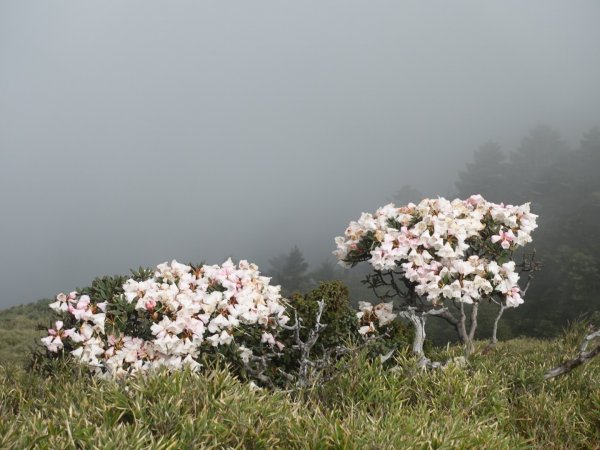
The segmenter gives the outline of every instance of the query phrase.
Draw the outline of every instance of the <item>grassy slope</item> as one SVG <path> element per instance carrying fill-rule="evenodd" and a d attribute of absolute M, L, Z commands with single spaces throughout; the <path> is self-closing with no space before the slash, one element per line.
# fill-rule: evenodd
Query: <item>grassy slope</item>
<path fill-rule="evenodd" d="M 26 359 L 32 348 L 39 344 L 39 338 L 46 334 L 42 331 L 35 330 L 39 324 L 47 326 L 51 323 L 52 311 L 48 308 L 49 300 L 39 300 L 38 302 L 14 307 L 0 311 L 0 364 L 12 362 L 18 363 L 22 362 Z"/>
<path fill-rule="evenodd" d="M 411 369 L 411 361 L 398 361 L 394 369 L 385 369 L 356 355 L 347 368 L 335 379 L 299 393 L 272 392 L 255 390 L 231 377 L 225 369 L 207 370 L 200 374 L 162 374 L 123 383 L 93 380 L 72 370 L 57 370 L 57 374 L 48 378 L 13 367 L 0 367 L 0 448 L 174 448 L 414 448 L 600 448 L 600 360 L 593 361 L 567 376 L 545 383 L 540 378 L 546 369 L 560 362 L 565 354 L 574 352 L 581 333 L 569 332 L 562 338 L 550 341 L 519 339 L 501 343 L 494 354 L 474 357 L 467 368 L 452 367 L 431 373 L 418 373 Z M 460 348 L 450 348 L 450 355 L 460 355 Z M 440 352 L 439 358 L 450 356 Z"/>

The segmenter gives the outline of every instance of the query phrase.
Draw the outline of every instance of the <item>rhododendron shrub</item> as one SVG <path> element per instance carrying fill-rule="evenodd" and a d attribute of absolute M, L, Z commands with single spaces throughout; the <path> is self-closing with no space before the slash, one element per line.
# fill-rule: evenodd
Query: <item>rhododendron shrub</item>
<path fill-rule="evenodd" d="M 289 320 L 279 286 L 271 286 L 267 277 L 261 276 L 256 265 L 243 261 L 236 265 L 230 259 L 221 265 L 190 266 L 175 261 L 158 265 L 154 273 L 146 278 L 136 277 L 126 280 L 116 294 L 107 296 L 79 293 L 59 294 L 50 306 L 60 317 L 42 340 L 49 354 L 67 353 L 97 374 L 110 377 L 119 377 L 158 368 L 179 369 L 186 367 L 197 371 L 202 355 L 228 350 L 244 362 L 252 357 L 254 349 L 281 349 L 284 345 L 276 338 L 280 329 Z"/>
<path fill-rule="evenodd" d="M 333 252 L 344 267 L 352 267 L 364 260 L 373 266 L 374 272 L 367 276 L 366 283 L 371 286 L 379 298 L 392 301 L 375 306 L 365 303 L 361 303 L 359 316 L 361 334 L 375 333 L 377 326 L 394 321 L 393 301 L 399 299 L 397 314 L 413 323 L 415 330 L 414 353 L 422 354 L 425 319 L 428 315 L 442 317 L 455 326 L 463 342 L 469 343 L 474 337 L 478 304 L 485 299 L 496 302 L 503 308 L 516 307 L 523 303 L 519 272 L 513 257 L 516 250 L 532 241 L 531 233 L 537 227 L 535 214 L 531 214 L 529 203 L 518 206 L 490 203 L 479 195 L 474 195 L 465 200 L 425 199 L 418 204 L 411 203 L 401 207 L 390 204 L 380 208 L 374 214 L 363 213 L 358 221 L 351 222 L 343 236 L 336 238 L 337 249 Z M 465 305 L 471 305 L 471 329 L 467 332 L 465 324 Z M 460 314 L 457 319 L 449 310 L 447 304 L 455 305 Z"/>

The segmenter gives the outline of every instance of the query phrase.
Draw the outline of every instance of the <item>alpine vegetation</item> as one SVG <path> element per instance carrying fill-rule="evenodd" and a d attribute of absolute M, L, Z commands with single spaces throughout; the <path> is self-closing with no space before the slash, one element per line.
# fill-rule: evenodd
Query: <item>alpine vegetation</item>
<path fill-rule="evenodd" d="M 98 375 L 114 378 L 164 367 L 169 370 L 187 367 L 195 371 L 201 366 L 200 359 L 201 353 L 224 346 L 230 346 L 243 361 L 252 357 L 252 347 L 282 347 L 282 343 L 276 340 L 277 331 L 288 321 L 279 286 L 271 286 L 267 277 L 261 276 L 257 266 L 243 260 L 236 266 L 230 259 L 221 265 L 187 266 L 176 261 L 158 265 L 152 276 L 130 278 L 111 295 L 93 296 L 76 292 L 58 295 L 55 302 L 48 305 L 62 317 L 42 340 L 48 354 L 67 353 Z"/>
<path fill-rule="evenodd" d="M 49 307 L 60 316 L 41 340 L 44 350 L 41 359 L 34 358 L 33 363 L 42 362 L 41 368 L 54 359 L 66 358 L 67 362 L 76 361 L 100 377 L 117 379 L 161 369 L 169 371 L 188 369 L 196 373 L 204 363 L 226 362 L 231 370 L 242 378 L 254 381 L 265 387 L 308 386 L 325 371 L 330 371 L 341 358 L 359 348 L 351 344 L 359 337 L 355 311 L 351 308 L 347 288 L 339 282 L 324 282 L 305 296 L 295 293 L 289 301 L 280 296 L 280 286 L 270 285 L 270 278 L 261 276 L 256 265 L 243 261 L 236 265 L 229 259 L 224 264 L 195 266 L 175 262 L 159 264 L 154 272 L 142 268 L 129 279 L 121 276 L 96 278 L 90 287 L 67 294 L 61 293 Z M 401 326 L 391 331 L 386 342 L 381 342 L 379 348 L 406 346 Z"/>
<path fill-rule="evenodd" d="M 425 199 L 418 203 L 400 207 L 390 204 L 380 208 L 373 214 L 363 213 L 358 220 L 350 223 L 344 235 L 336 238 L 337 249 L 334 253 L 342 266 L 352 267 L 363 261 L 369 262 L 375 271 L 364 280 L 379 299 L 389 301 L 375 306 L 362 301 L 358 316 L 362 323 L 361 334 L 375 333 L 378 326 L 387 324 L 396 317 L 393 301 L 399 298 L 400 302 L 396 307 L 397 314 L 413 323 L 415 332 L 412 350 L 414 354 L 421 356 L 424 366 L 430 363 L 423 355 L 423 345 L 425 337 L 425 322 L 428 315 L 444 318 L 455 327 L 461 339 L 470 352 L 476 328 L 478 305 L 486 299 L 499 305 L 499 317 L 505 309 L 520 306 L 526 289 L 519 286 L 519 271 L 533 271 L 536 267 L 531 258 L 525 258 L 519 268 L 513 259 L 516 250 L 532 241 L 531 234 L 536 227 L 537 216 L 531 213 L 529 203 L 519 206 L 490 203 L 479 195 L 474 195 L 465 200 Z M 471 305 L 470 326 L 467 331 L 465 305 Z M 459 313 L 458 317 L 451 313 L 448 304 L 453 305 Z"/>

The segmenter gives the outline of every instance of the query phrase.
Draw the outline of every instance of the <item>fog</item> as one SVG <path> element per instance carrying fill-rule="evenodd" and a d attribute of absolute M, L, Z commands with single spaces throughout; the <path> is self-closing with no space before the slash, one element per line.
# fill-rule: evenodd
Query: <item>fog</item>
<path fill-rule="evenodd" d="M 229 256 L 256 261 L 266 273 L 269 259 L 297 245 L 313 265 L 327 258 L 349 221 L 388 202 L 403 184 L 410 184 L 426 195 L 452 196 L 457 174 L 481 144 L 492 139 L 505 148 L 514 148 L 529 128 L 541 122 L 558 130 L 567 144 L 574 147 L 587 129 L 600 124 L 600 61 L 598 57 L 600 6 L 598 2 L 503 1 L 493 2 L 304 1 L 172 2 L 157 1 L 37 2 L 18 0 L 0 2 L 0 286 L 0 307 L 29 302 L 88 284 L 96 275 L 126 273 L 129 268 L 171 260 L 219 263 Z"/>

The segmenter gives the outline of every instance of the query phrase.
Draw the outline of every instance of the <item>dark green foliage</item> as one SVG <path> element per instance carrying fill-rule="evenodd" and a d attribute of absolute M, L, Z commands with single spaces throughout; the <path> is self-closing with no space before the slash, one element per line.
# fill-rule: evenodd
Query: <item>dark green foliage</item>
<path fill-rule="evenodd" d="M 110 306 L 110 311 L 107 315 L 106 327 L 108 333 L 121 333 L 146 339 L 151 337 L 150 327 L 153 322 L 147 311 L 135 311 L 135 304 L 126 302 L 122 296 L 124 292 L 123 285 L 130 278 L 136 281 L 142 281 L 153 276 L 153 269 L 140 267 L 139 269 L 130 271 L 132 275 L 118 275 L 97 277 L 92 281 L 91 285 L 77 290 L 80 294 L 84 294 L 89 296 L 93 304 L 107 302 Z M 69 321 L 73 321 L 73 324 L 65 322 L 66 328 L 76 324 L 72 316 L 67 315 L 65 320 Z"/>
<path fill-rule="evenodd" d="M 326 328 L 322 333 L 315 347 L 315 356 L 321 356 L 325 350 L 340 346 L 345 346 L 351 343 L 358 344 L 362 343 L 362 338 L 358 333 L 359 322 L 356 315 L 357 311 L 350 303 L 348 287 L 341 281 L 320 282 L 319 286 L 305 295 L 295 294 L 291 300 L 291 305 L 296 309 L 303 324 L 302 336 L 305 340 L 309 331 L 314 328 L 318 306 L 318 301 L 323 300 L 325 305 L 320 323 L 327 324 Z M 381 328 L 382 338 L 368 344 L 369 353 L 373 358 L 387 353 L 392 350 L 408 351 L 412 342 L 413 334 L 412 328 L 398 319 L 390 324 Z"/>
<path fill-rule="evenodd" d="M 357 244 L 355 249 L 348 251 L 347 256 L 344 262 L 349 263 L 354 267 L 361 262 L 369 260 L 371 257 L 370 251 L 374 248 L 377 241 L 375 237 L 375 233 L 372 231 L 367 231 L 360 239 L 360 240 Z"/>
<path fill-rule="evenodd" d="M 75 290 L 81 294 L 89 295 L 91 299 L 94 303 L 107 302 L 112 302 L 115 298 L 123 293 L 123 285 L 130 277 L 136 281 L 142 281 L 153 276 L 153 270 L 149 268 L 140 267 L 136 270 L 130 269 L 131 275 L 119 275 L 96 277 L 89 286 Z"/>
<path fill-rule="evenodd" d="M 310 351 L 310 360 L 322 359 L 326 355 L 332 356 L 329 362 L 333 363 L 343 356 L 336 353 L 335 349 L 354 345 L 361 340 L 357 332 L 358 324 L 355 311 L 350 305 L 348 288 L 340 281 L 321 282 L 315 289 L 306 294 L 294 293 L 289 300 L 289 315 L 291 319 L 288 325 L 294 325 L 297 316 L 300 326 L 300 337 L 303 342 L 307 342 L 311 332 L 315 327 L 319 301 L 323 300 L 325 304 L 320 323 L 327 325 L 321 332 L 315 344 Z M 270 359 L 270 366 L 266 373 L 276 386 L 290 386 L 290 382 L 294 383 L 300 369 L 301 352 L 297 345 L 295 330 L 284 330 L 278 334 L 277 338 L 284 346 L 277 356 Z M 259 333 L 254 339 L 254 345 L 247 346 L 258 356 L 273 353 L 260 342 Z M 233 354 L 232 367 L 237 374 L 250 378 L 244 367 Z M 330 371 L 334 367 L 328 364 L 326 370 Z M 319 373 L 315 372 L 310 377 L 318 377 Z M 282 372 L 288 374 L 292 379 L 287 378 Z"/>
<path fill-rule="evenodd" d="M 135 311 L 135 304 L 126 302 L 122 296 L 123 292 L 123 285 L 130 277 L 137 281 L 141 281 L 152 276 L 153 272 L 151 269 L 141 267 L 136 271 L 131 269 L 131 276 L 118 275 L 98 277 L 94 279 L 90 286 L 77 290 L 82 294 L 89 295 L 92 303 L 96 303 L 107 302 L 110 306 L 110 312 L 107 316 L 107 332 L 117 334 L 123 333 L 127 335 L 148 339 L 152 337 L 150 327 L 153 323 L 150 316 L 146 311 Z M 74 326 L 76 322 L 71 316 L 67 315 L 67 320 L 72 320 Z M 72 324 L 66 324 L 68 328 Z"/>
<path fill-rule="evenodd" d="M 393 350 L 395 355 L 401 354 L 406 355 L 410 354 L 411 345 L 414 337 L 414 328 L 398 319 L 387 325 L 378 328 L 382 338 L 369 343 L 368 348 L 368 355 L 373 358 L 377 358 L 386 355 Z M 427 339 L 424 343 L 424 350 L 427 354 L 432 348 L 431 341 Z M 394 364 L 394 358 L 388 359 L 388 365 Z"/>
<path fill-rule="evenodd" d="M 321 320 L 322 324 L 327 324 L 327 328 L 323 331 L 316 347 L 321 349 L 343 344 L 358 337 L 356 311 L 350 306 L 348 289 L 341 281 L 327 281 L 321 283 L 314 289 L 305 295 L 295 294 L 290 301 L 291 306 L 296 309 L 303 325 L 302 337 L 306 338 L 309 329 L 314 328 L 318 306 L 318 301 L 323 300 L 325 304 Z"/>
<path fill-rule="evenodd" d="M 289 300 L 290 310 L 289 315 L 291 319 L 288 325 L 294 325 L 296 316 L 301 324 L 300 335 L 303 342 L 307 341 L 310 331 L 314 329 L 318 310 L 318 301 L 323 300 L 325 305 L 320 322 L 326 325 L 314 347 L 311 351 L 311 359 L 321 358 L 327 350 L 331 350 L 338 346 L 346 346 L 358 340 L 357 323 L 355 312 L 350 305 L 348 288 L 340 281 L 320 282 L 318 287 L 306 294 L 296 293 L 292 294 Z M 285 346 L 279 358 L 271 360 L 276 372 L 279 369 L 293 376 L 298 373 L 300 361 L 300 351 L 296 346 L 295 331 L 287 330 L 279 334 L 279 339 Z M 274 381 L 279 385 L 284 385 L 289 381 L 282 377 L 276 377 Z M 253 351 L 259 354 L 264 352 L 261 345 L 257 344 Z"/>

